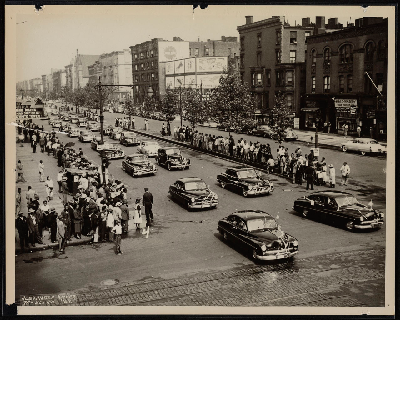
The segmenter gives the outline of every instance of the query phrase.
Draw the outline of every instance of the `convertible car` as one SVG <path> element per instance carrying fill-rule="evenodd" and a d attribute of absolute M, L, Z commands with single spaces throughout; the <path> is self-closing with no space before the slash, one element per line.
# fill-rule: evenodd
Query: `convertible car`
<path fill-rule="evenodd" d="M 174 169 L 179 169 L 183 170 L 185 169 L 189 169 L 190 165 L 190 159 L 183 157 L 179 148 L 177 147 L 166 147 L 158 149 L 157 161 L 160 166 L 164 166 L 170 171 Z"/>
<path fill-rule="evenodd" d="M 142 141 L 139 147 L 138 151 L 143 154 L 147 155 L 149 157 L 156 157 L 158 153 L 158 150 L 160 147 L 159 143 L 155 141 Z"/>
<path fill-rule="evenodd" d="M 250 167 L 233 167 L 227 169 L 224 173 L 217 175 L 217 179 L 223 188 L 227 188 L 236 191 L 246 197 L 252 195 L 256 195 L 271 194 L 274 189 L 273 184 L 268 180 L 262 178 L 260 174 Z"/>
<path fill-rule="evenodd" d="M 328 191 L 317 192 L 311 195 L 297 199 L 294 203 L 293 209 L 304 217 L 310 217 L 324 222 L 343 227 L 350 231 L 368 229 L 374 229 L 378 228 L 383 224 L 384 214 L 372 208 L 372 200 L 367 207 L 362 204 L 350 193 L 332 190 Z"/>
<path fill-rule="evenodd" d="M 148 160 L 147 156 L 140 154 L 133 154 L 126 157 L 122 162 L 122 169 L 126 172 L 130 174 L 134 177 L 145 175 L 155 175 L 157 171 L 157 167 Z"/>
<path fill-rule="evenodd" d="M 387 148 L 375 140 L 368 138 L 358 138 L 356 139 L 350 140 L 342 144 L 342 151 L 346 152 L 347 151 L 352 151 L 359 152 L 363 155 L 370 153 L 380 154 L 387 153 Z"/>
<path fill-rule="evenodd" d="M 169 192 L 172 198 L 181 204 L 189 210 L 196 209 L 215 208 L 218 204 L 218 195 L 210 190 L 206 183 L 201 178 L 193 177 L 183 178 L 176 181 L 174 184 L 169 187 Z"/>
<path fill-rule="evenodd" d="M 218 230 L 227 242 L 231 242 L 234 247 L 241 249 L 249 253 L 254 260 L 273 260 L 290 258 L 297 254 L 299 245 L 297 239 L 290 235 L 282 231 L 276 220 L 268 213 L 261 211 L 246 210 L 236 212 L 222 219 L 218 223 Z"/>

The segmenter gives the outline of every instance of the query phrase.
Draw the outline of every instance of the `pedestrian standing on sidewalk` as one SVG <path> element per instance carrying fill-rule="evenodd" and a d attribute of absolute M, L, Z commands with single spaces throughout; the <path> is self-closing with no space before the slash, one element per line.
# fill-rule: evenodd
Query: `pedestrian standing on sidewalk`
<path fill-rule="evenodd" d="M 135 203 L 134 210 L 134 215 L 133 222 L 134 222 L 136 226 L 136 230 L 140 229 L 142 222 L 142 218 L 140 202 L 141 198 L 137 198 Z"/>
<path fill-rule="evenodd" d="M 43 178 L 44 172 L 44 164 L 42 160 L 41 159 L 38 166 L 39 174 L 39 180 L 40 182 L 44 182 L 44 176 Z"/>
<path fill-rule="evenodd" d="M 28 185 L 28 191 L 27 189 L 26 196 L 27 205 L 29 208 L 29 204 L 33 201 L 35 193 L 35 192 L 30 185 L 29 187 Z"/>
<path fill-rule="evenodd" d="M 309 190 L 309 187 L 312 191 L 314 188 L 313 189 L 314 173 L 314 169 L 311 163 L 309 163 L 305 170 L 306 180 L 307 183 L 306 190 Z"/>
<path fill-rule="evenodd" d="M 17 189 L 16 200 L 16 216 L 18 216 L 21 211 L 22 196 L 21 192 L 21 188 L 19 188 Z"/>
<path fill-rule="evenodd" d="M 59 193 L 63 192 L 62 191 L 62 184 L 63 174 L 63 170 L 61 169 L 58 173 L 57 177 L 57 181 L 59 188 Z"/>
<path fill-rule="evenodd" d="M 124 201 L 120 207 L 121 211 L 121 215 L 122 233 L 127 235 L 128 231 L 129 215 L 129 211 L 128 207 L 127 202 Z"/>
<path fill-rule="evenodd" d="M 36 217 L 34 209 L 30 208 L 28 211 L 28 215 L 27 222 L 30 240 L 30 242 L 34 248 L 36 246 L 36 242 L 42 244 L 41 238 L 39 236 L 38 226 Z"/>
<path fill-rule="evenodd" d="M 348 126 L 345 122 L 344 126 L 343 124 L 344 136 L 347 136 L 348 130 Z"/>
<path fill-rule="evenodd" d="M 65 247 L 66 243 L 65 236 L 65 225 L 61 216 L 62 215 L 59 215 L 57 221 L 57 237 L 59 246 L 59 250 L 61 253 L 65 253 Z"/>
<path fill-rule="evenodd" d="M 76 239 L 80 239 L 81 238 L 81 234 L 82 216 L 81 212 L 79 209 L 77 205 L 74 206 L 74 210 L 73 212 L 74 218 L 73 223 L 74 221 L 74 227 L 75 237 Z"/>
<path fill-rule="evenodd" d="M 47 198 L 48 202 L 53 199 L 53 193 L 54 185 L 53 180 L 49 177 L 51 176 L 47 176 L 47 179 L 45 183 L 47 195 Z"/>
<path fill-rule="evenodd" d="M 26 181 L 23 175 L 23 165 L 21 161 L 19 160 L 18 159 L 17 166 L 17 181 L 15 182 L 26 182 Z"/>
<path fill-rule="evenodd" d="M 344 162 L 340 169 L 342 175 L 341 184 L 343 185 L 347 185 L 347 181 L 350 173 L 350 168 L 346 161 Z"/>
<path fill-rule="evenodd" d="M 143 200 L 143 204 L 145 208 L 145 213 L 148 227 L 149 225 L 150 227 L 151 222 L 153 222 L 153 213 L 152 209 L 153 203 L 153 196 L 148 190 L 148 188 L 144 188 Z"/>
<path fill-rule="evenodd" d="M 65 177 L 64 176 L 62 182 L 62 187 L 63 199 L 62 199 L 64 207 L 67 203 L 68 205 L 68 191 L 67 178 Z"/>
<path fill-rule="evenodd" d="M 27 220 L 23 213 L 19 212 L 16 221 L 16 226 L 18 233 L 20 242 L 20 246 L 23 253 L 25 249 L 25 248 L 29 248 L 29 234 Z"/>
<path fill-rule="evenodd" d="M 45 140 L 44 135 L 43 133 L 40 137 L 39 142 L 40 148 L 42 153 L 44 153 L 45 147 Z"/>
<path fill-rule="evenodd" d="M 107 215 L 106 225 L 108 236 L 108 240 L 112 242 L 113 240 L 113 230 L 115 223 L 114 225 L 113 209 L 111 205 L 110 207 L 112 208 L 108 208 Z"/>
<path fill-rule="evenodd" d="M 332 165 L 334 164 L 330 164 L 328 168 L 328 173 L 329 185 L 331 188 L 335 188 L 335 175 L 336 175 L 334 166 Z"/>
<path fill-rule="evenodd" d="M 121 247 L 121 241 L 122 229 L 121 222 L 117 220 L 115 223 L 115 225 L 112 229 L 115 239 L 115 253 L 118 255 L 122 254 Z"/>
<path fill-rule="evenodd" d="M 360 139 L 361 135 L 361 127 L 359 126 L 357 126 L 357 135 Z"/>

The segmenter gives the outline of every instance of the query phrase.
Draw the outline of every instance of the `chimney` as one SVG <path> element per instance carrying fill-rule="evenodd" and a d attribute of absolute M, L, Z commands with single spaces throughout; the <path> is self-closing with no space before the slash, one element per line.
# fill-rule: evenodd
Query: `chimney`
<path fill-rule="evenodd" d="M 246 18 L 246 25 L 254 23 L 253 22 L 253 16 L 248 16 L 244 17 Z"/>
<path fill-rule="evenodd" d="M 305 27 L 310 26 L 310 18 L 302 18 L 302 26 Z"/>
<path fill-rule="evenodd" d="M 325 28 L 325 17 L 323 16 L 316 16 L 316 28 Z"/>

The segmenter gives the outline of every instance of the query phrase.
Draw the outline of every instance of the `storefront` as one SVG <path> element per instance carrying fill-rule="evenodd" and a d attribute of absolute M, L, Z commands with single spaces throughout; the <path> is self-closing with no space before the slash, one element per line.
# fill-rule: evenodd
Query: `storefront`
<path fill-rule="evenodd" d="M 359 115 L 357 99 L 355 98 L 334 98 L 334 103 L 336 111 L 336 122 L 335 127 L 337 132 L 341 134 L 345 133 L 344 127 L 348 126 L 347 127 L 347 134 L 356 134 L 359 123 Z"/>

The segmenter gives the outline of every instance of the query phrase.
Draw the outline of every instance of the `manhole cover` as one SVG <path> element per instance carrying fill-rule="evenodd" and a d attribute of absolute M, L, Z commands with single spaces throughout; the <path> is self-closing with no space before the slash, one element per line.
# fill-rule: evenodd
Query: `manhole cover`
<path fill-rule="evenodd" d="M 119 283 L 119 280 L 117 279 L 108 279 L 103 281 L 102 280 L 101 285 L 106 286 L 111 286 Z"/>

